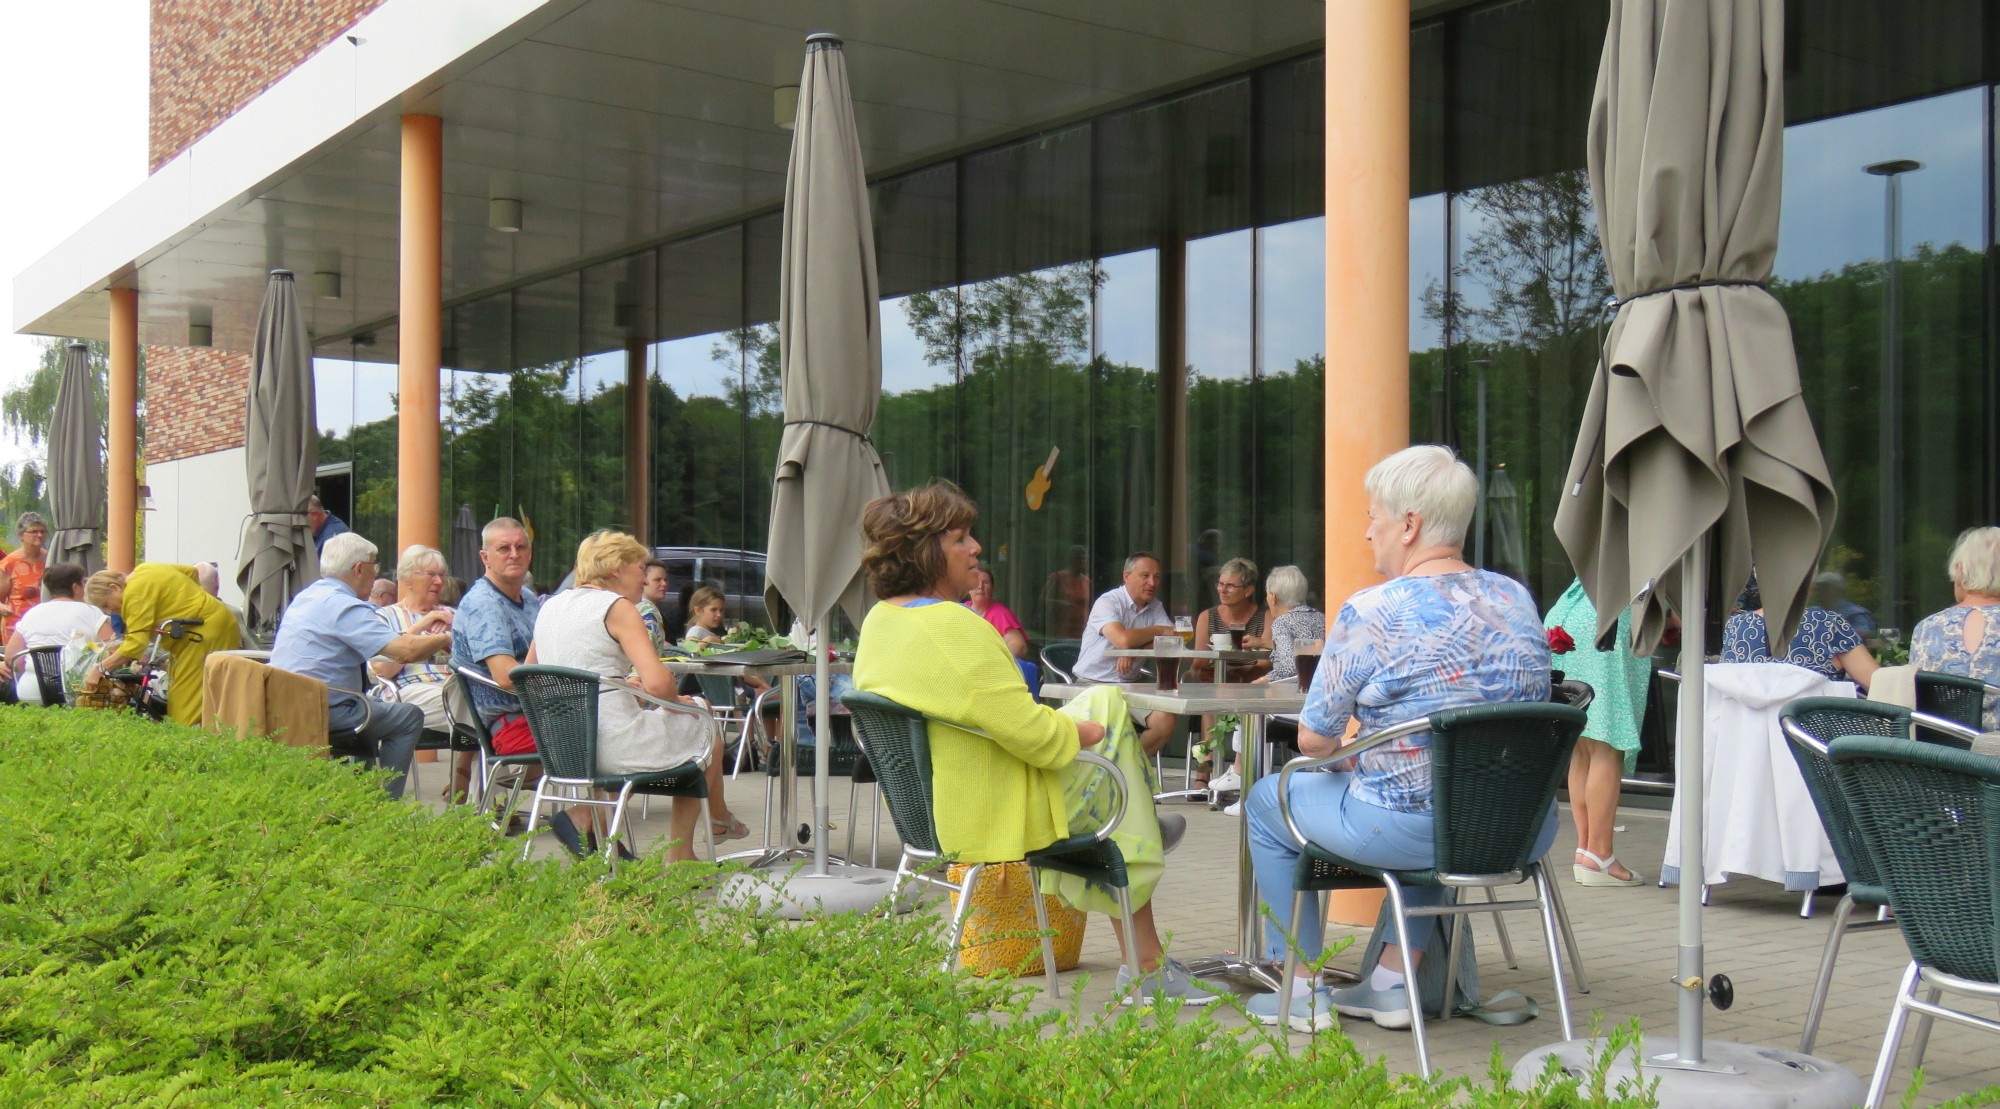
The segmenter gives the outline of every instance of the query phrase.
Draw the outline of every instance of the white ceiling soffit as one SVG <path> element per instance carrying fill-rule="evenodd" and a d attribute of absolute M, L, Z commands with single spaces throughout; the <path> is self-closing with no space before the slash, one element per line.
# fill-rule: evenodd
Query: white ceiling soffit
<path fill-rule="evenodd" d="M 791 134 L 773 123 L 773 87 L 798 83 L 806 34 L 831 29 L 845 37 L 864 157 L 875 171 L 893 169 L 1307 46 L 1324 33 L 1320 0 L 816 0 L 389 0 L 342 36 L 16 278 L 13 324 L 22 332 L 99 338 L 107 333 L 108 287 L 137 284 L 143 343 L 184 345 L 189 314 L 210 316 L 216 347 L 248 349 L 268 269 L 340 272 L 342 299 L 305 302 L 313 334 L 336 335 L 396 314 L 399 115 L 414 110 L 444 117 L 444 296 L 450 300 L 779 203 Z M 523 230 L 509 234 L 488 229 L 488 200 L 498 195 L 523 201 Z"/>

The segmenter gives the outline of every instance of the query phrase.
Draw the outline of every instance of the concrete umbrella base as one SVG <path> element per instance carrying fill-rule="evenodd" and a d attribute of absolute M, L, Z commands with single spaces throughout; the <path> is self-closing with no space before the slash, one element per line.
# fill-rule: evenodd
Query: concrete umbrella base
<path fill-rule="evenodd" d="M 803 919 L 833 913 L 874 911 L 882 907 L 894 887 L 895 871 L 828 861 L 826 876 L 813 876 L 807 863 L 794 870 L 761 870 L 739 873 L 726 878 L 718 897 L 723 906 L 755 908 L 788 919 Z M 919 891 L 906 889 L 905 906 L 914 901 Z"/>
<path fill-rule="evenodd" d="M 1867 1090 L 1856 1075 L 1830 1061 L 1788 1049 L 1705 1040 L 1701 1069 L 1686 1068 L 1674 1062 L 1675 1040 L 1651 1036 L 1643 1038 L 1640 1055 L 1647 1063 L 1636 1076 L 1630 1052 L 1615 1059 L 1608 1072 L 1609 1087 L 1615 1090 L 1621 1081 L 1658 1082 L 1658 1104 L 1664 1109 L 1679 1107 L 1746 1109 L 1843 1109 L 1860 1104 Z M 1513 1068 L 1512 1083 L 1517 1089 L 1531 1087 L 1553 1055 L 1565 1071 L 1581 1080 L 1592 1072 L 1594 1052 L 1601 1056 L 1606 1049 L 1604 1040 L 1575 1040 L 1540 1047 L 1528 1053 Z"/>

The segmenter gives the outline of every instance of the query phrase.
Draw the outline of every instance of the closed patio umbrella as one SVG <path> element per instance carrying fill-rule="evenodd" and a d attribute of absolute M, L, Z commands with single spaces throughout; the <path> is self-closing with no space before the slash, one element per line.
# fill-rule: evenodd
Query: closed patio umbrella
<path fill-rule="evenodd" d="M 103 534 L 106 506 L 104 462 L 96 401 L 95 377 L 90 367 L 87 343 L 73 340 L 68 346 L 52 416 L 49 441 L 49 503 L 53 519 L 49 561 L 78 563 L 94 573 L 104 567 Z"/>
<path fill-rule="evenodd" d="M 453 575 L 470 584 L 484 573 L 479 557 L 481 546 L 479 527 L 469 504 L 461 504 L 457 510 L 452 527 L 449 555 L 449 562 Z"/>
<path fill-rule="evenodd" d="M 1704 1043 L 1700 899 L 1705 615 L 1721 593 L 1734 594 L 1756 565 L 1775 643 L 1788 640 L 1800 620 L 1817 558 L 1830 535 L 1836 506 L 1831 480 L 1805 407 L 1787 316 L 1767 289 L 1777 245 L 1783 141 L 1783 6 L 1778 0 L 1621 0 L 1613 4 L 1590 118 L 1587 156 L 1599 230 L 1617 301 L 1556 515 L 1555 530 L 1599 612 L 1599 641 L 1608 643 L 1628 602 L 1638 601 L 1634 648 L 1650 654 L 1674 610 L 1683 620 L 1677 790 L 1684 813 L 1676 1045 L 1673 1053 L 1647 1058 L 1647 1077 L 1663 1076 L 1662 1103 L 1750 1104 L 1738 1079 L 1813 1086 L 1792 1104 L 1852 1104 L 1839 1067 L 1787 1069 L 1774 1049 Z"/>
<path fill-rule="evenodd" d="M 816 710 L 822 732 L 830 719 L 825 644 L 831 641 L 829 615 L 837 603 L 859 625 L 866 601 L 860 568 L 862 509 L 890 489 L 870 432 L 876 416 L 881 385 L 879 288 L 869 199 L 841 40 L 832 34 L 809 36 L 786 186 L 779 318 L 784 424 L 775 476 L 770 524 L 767 601 L 774 616 L 788 609 L 820 633 Z M 817 743 L 815 828 L 827 827 L 829 743 Z M 813 836 L 815 876 L 827 872 L 823 831 Z"/>
<path fill-rule="evenodd" d="M 318 562 L 306 510 L 318 466 L 315 395 L 308 343 L 291 271 L 272 270 L 268 280 L 253 347 L 245 431 L 246 466 L 251 514 L 241 543 L 237 581 L 244 594 L 246 621 L 267 640 L 289 599 L 318 576 Z"/>

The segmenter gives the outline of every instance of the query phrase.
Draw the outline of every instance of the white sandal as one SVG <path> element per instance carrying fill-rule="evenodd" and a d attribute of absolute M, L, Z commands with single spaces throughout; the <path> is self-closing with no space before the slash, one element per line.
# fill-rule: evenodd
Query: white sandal
<path fill-rule="evenodd" d="M 1600 858 L 1586 849 L 1578 848 L 1575 853 L 1593 863 L 1596 869 L 1579 864 L 1573 864 L 1574 879 L 1578 885 L 1602 887 L 1626 887 L 1643 885 L 1646 880 L 1628 867 L 1629 878 L 1621 879 L 1610 873 L 1610 868 L 1619 862 L 1615 854 Z"/>

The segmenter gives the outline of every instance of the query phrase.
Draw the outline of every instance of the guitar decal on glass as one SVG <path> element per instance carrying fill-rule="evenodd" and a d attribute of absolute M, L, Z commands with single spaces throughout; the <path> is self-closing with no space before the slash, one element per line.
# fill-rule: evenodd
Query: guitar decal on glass
<path fill-rule="evenodd" d="M 1045 495 L 1049 492 L 1052 486 L 1051 477 L 1061 449 L 1053 446 L 1045 463 L 1036 470 L 1026 487 L 1026 501 L 1031 511 L 1038 511 L 1042 508 Z"/>

